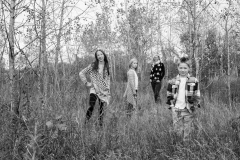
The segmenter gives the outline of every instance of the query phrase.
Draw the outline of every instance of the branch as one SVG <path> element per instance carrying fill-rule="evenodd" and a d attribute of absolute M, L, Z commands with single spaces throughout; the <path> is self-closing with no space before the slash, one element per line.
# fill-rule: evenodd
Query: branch
<path fill-rule="evenodd" d="M 16 4 L 15 4 L 14 8 L 15 8 L 23 2 L 25 0 L 21 0 Z M 31 4 L 31 1 L 33 0 L 31 0 L 29 4 Z"/>
<path fill-rule="evenodd" d="M 195 17 L 193 17 L 197 19 L 199 17 L 197 16 L 201 16 L 200 15 L 204 10 L 205 12 L 205 9 L 214 1 L 212 0 L 211 0 L 203 10 Z"/>
<path fill-rule="evenodd" d="M 4 4 L 4 5 L 10 12 L 10 7 L 9 9 L 10 5 L 11 4 L 6 1 L 6 0 L 4 1 L 6 2 L 4 2 L 2 0 L 2 4 Z M 7 2 L 5 3 L 8 3 L 9 7 L 4 3 Z M 2 8 L 2 9 L 4 13 L 3 7 L 2 5 Z"/>
<path fill-rule="evenodd" d="M 62 28 L 59 28 L 59 30 L 64 28 L 69 25 L 72 21 L 76 19 L 87 11 L 90 7 L 91 6 L 93 5 L 89 5 L 85 10 L 74 18 L 64 25 L 63 26 Z M 31 42 L 30 42 L 21 49 L 23 50 L 24 49 L 37 40 L 39 37 L 34 38 Z M 55 32 L 56 31 L 52 31 L 50 32 L 46 35 L 46 37 Z"/>
<path fill-rule="evenodd" d="M 3 56 L 3 55 L 5 51 L 7 40 L 5 38 L 4 45 L 3 49 L 1 53 L 1 57 L 0 62 L 2 62 Z"/>
<path fill-rule="evenodd" d="M 27 56 L 24 52 L 20 47 L 19 43 L 16 43 L 17 48 L 18 48 L 20 53 L 23 55 L 24 55 L 24 56 L 31 68 L 35 74 L 39 77 L 38 73 L 33 69 L 32 62 L 36 60 L 35 58 L 31 63 Z"/>
<path fill-rule="evenodd" d="M 36 7 L 36 0 L 34 0 L 34 9 L 33 7 L 34 11 L 34 28 L 36 35 L 37 39 L 40 38 L 40 37 L 37 30 L 36 23 L 36 17 L 35 13 Z"/>
<path fill-rule="evenodd" d="M 3 20 L 5 23 L 4 27 L 5 29 L 6 34 L 8 42 L 9 42 L 9 32 L 8 34 L 6 23 L 7 25 L 6 20 L 5 13 L 3 7 L 3 0 L 1 5 L 2 9 L 2 14 L 4 19 Z"/>
<path fill-rule="evenodd" d="M 188 8 L 189 7 L 190 8 L 189 11 L 191 12 L 189 12 L 193 18 L 193 13 L 191 9 L 190 6 L 191 6 L 188 2 L 187 0 L 182 0 L 184 1 L 181 3 L 186 2 Z M 188 11 L 188 9 L 186 10 Z M 185 7 L 185 9 L 186 9 L 186 8 Z"/>
<path fill-rule="evenodd" d="M 31 1 L 28 6 L 19 7 L 18 9 L 16 9 L 16 12 L 17 12 L 17 10 L 19 10 L 22 9 L 23 10 L 18 12 L 18 13 L 15 13 L 15 17 L 16 17 L 25 11 L 25 8 L 29 8 L 32 2 L 32 0 Z M 23 8 L 23 9 L 22 8 Z"/>

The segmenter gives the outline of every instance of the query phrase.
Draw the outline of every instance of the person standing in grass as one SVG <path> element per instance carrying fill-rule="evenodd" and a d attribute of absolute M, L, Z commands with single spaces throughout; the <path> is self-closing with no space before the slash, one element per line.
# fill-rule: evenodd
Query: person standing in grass
<path fill-rule="evenodd" d="M 86 122 L 91 118 L 94 108 L 96 102 L 98 99 L 100 105 L 99 110 L 99 123 L 101 127 L 103 123 L 103 108 L 104 106 L 109 104 L 110 96 L 110 80 L 109 65 L 107 57 L 104 51 L 99 49 L 95 53 L 95 61 L 80 72 L 79 75 L 82 81 L 86 86 L 90 88 L 90 95 L 89 104 L 90 106 L 87 111 L 86 116 Z M 86 75 L 89 75 L 91 81 L 89 83 L 87 80 Z"/>
<path fill-rule="evenodd" d="M 167 93 L 167 104 L 171 106 L 168 108 L 172 110 L 173 126 L 175 132 L 185 140 L 188 138 L 192 130 L 192 123 L 193 123 L 195 108 L 200 107 L 199 102 L 200 104 L 200 95 L 199 84 L 198 80 L 194 77 L 190 76 L 189 72 L 190 68 L 190 60 L 184 57 L 180 59 L 180 60 L 178 67 L 179 74 L 174 78 L 168 82 Z"/>
<path fill-rule="evenodd" d="M 130 117 L 131 117 L 133 111 L 136 109 L 137 105 L 137 100 L 138 82 L 138 76 L 136 72 L 138 67 L 138 62 L 136 58 L 134 58 L 130 60 L 129 65 L 129 69 L 127 73 L 127 78 L 128 80 L 126 89 L 124 94 L 123 97 L 126 98 L 127 104 L 127 116 Z"/>
<path fill-rule="evenodd" d="M 162 85 L 162 80 L 165 75 L 165 69 L 164 64 L 160 61 L 160 57 L 159 55 L 155 55 L 153 58 L 153 63 L 151 69 L 150 77 L 150 81 L 153 91 L 154 95 L 155 103 L 160 103 L 161 101 L 160 96 L 160 92 Z"/>

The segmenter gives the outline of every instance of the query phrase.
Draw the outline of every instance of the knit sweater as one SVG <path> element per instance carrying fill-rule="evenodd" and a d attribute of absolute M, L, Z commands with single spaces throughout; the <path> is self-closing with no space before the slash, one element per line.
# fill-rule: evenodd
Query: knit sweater
<path fill-rule="evenodd" d="M 122 97 L 125 97 L 128 103 L 132 104 L 134 108 L 135 106 L 136 108 L 137 103 L 136 105 L 136 99 L 134 98 L 134 94 L 137 94 L 138 84 L 135 82 L 139 80 L 138 79 L 136 72 L 134 71 L 136 70 L 130 69 L 129 70 L 127 73 L 128 80 L 126 89 L 124 93 L 124 96 Z"/>
<path fill-rule="evenodd" d="M 92 66 L 90 63 L 90 65 L 82 70 L 79 74 L 80 78 L 83 81 L 84 85 L 87 81 L 86 75 L 89 75 L 92 85 L 90 88 L 90 93 L 92 93 L 96 94 L 99 98 L 100 99 L 108 104 L 109 104 L 110 96 L 110 77 L 107 72 L 107 70 L 103 71 L 103 74 L 105 74 L 105 79 L 98 71 L 94 71 Z"/>
<path fill-rule="evenodd" d="M 159 61 L 159 62 L 156 63 L 152 65 L 151 69 L 150 78 L 150 82 L 160 82 L 163 78 L 165 74 L 165 69 L 164 64 Z"/>

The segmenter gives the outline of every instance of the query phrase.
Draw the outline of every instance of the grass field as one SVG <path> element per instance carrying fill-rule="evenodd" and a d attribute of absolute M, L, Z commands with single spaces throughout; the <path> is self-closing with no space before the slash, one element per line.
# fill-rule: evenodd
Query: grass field
<path fill-rule="evenodd" d="M 9 144 L 14 139 L 9 136 L 11 128 L 9 128 L 11 116 L 6 106 L 1 107 L 1 116 L 0 120 L 1 126 L 1 144 L 0 153 L 1 159 L 27 159 L 32 160 L 49 159 L 60 160 L 64 159 L 69 160 L 73 159 L 82 160 L 163 160 L 236 160 L 240 159 L 240 141 L 239 126 L 240 120 L 238 119 L 240 111 L 239 104 L 234 104 L 231 109 L 225 104 L 214 99 L 215 95 L 211 100 L 206 96 L 202 94 L 202 103 L 201 108 L 196 111 L 196 118 L 194 124 L 194 130 L 188 142 L 183 142 L 176 136 L 172 130 L 172 125 L 171 112 L 165 104 L 166 94 L 165 88 L 162 89 L 162 105 L 156 105 L 153 101 L 153 94 L 149 84 L 142 84 L 139 91 L 138 102 L 138 106 L 142 109 L 133 115 L 131 119 L 127 118 L 124 111 L 125 102 L 122 97 L 125 87 L 123 83 L 116 83 L 111 87 L 112 96 L 110 105 L 105 108 L 104 125 L 102 128 L 98 126 L 97 120 L 98 110 L 98 105 L 96 105 L 93 116 L 88 124 L 84 126 L 84 119 L 86 111 L 88 107 L 88 93 L 87 89 L 83 87 L 75 91 L 70 90 L 66 92 L 64 97 L 56 94 L 49 96 L 49 101 L 48 108 L 42 109 L 34 96 L 30 101 L 30 118 L 20 117 L 16 135 L 14 148 L 10 148 Z M 22 115 L 25 115 L 26 108 L 22 107 Z"/>

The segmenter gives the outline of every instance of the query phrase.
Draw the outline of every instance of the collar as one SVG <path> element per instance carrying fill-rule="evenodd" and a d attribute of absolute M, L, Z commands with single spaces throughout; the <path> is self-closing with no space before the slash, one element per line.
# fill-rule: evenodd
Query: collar
<path fill-rule="evenodd" d="M 180 76 L 179 73 L 176 77 L 177 80 L 180 80 Z M 188 72 L 187 76 L 188 80 L 190 78 L 190 74 Z"/>
<path fill-rule="evenodd" d="M 132 68 L 128 69 L 130 70 L 134 70 L 132 71 L 136 72 L 136 70 Z"/>
<path fill-rule="evenodd" d="M 176 77 L 176 79 L 175 84 L 178 85 L 180 84 L 180 76 L 179 73 Z M 187 82 L 190 78 L 190 74 L 188 74 L 187 77 Z"/>

